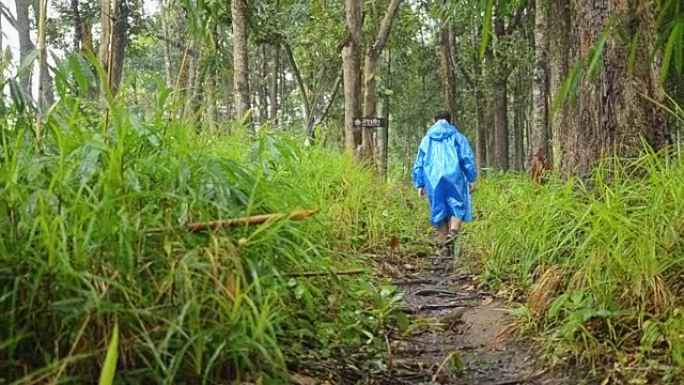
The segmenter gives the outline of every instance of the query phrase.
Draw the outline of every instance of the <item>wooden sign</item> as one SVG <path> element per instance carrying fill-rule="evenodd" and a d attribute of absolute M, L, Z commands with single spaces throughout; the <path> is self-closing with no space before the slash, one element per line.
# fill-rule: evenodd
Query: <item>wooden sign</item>
<path fill-rule="evenodd" d="M 387 119 L 381 118 L 354 118 L 353 121 L 353 125 L 356 127 L 387 127 Z"/>

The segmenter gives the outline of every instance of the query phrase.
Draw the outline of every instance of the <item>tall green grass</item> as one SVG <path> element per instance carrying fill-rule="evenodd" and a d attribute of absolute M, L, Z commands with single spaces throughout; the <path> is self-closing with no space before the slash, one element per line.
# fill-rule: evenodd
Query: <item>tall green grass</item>
<path fill-rule="evenodd" d="M 679 154 L 667 156 L 648 152 L 635 161 L 605 159 L 586 182 L 575 179 L 565 181 L 553 180 L 542 186 L 535 185 L 523 177 L 511 175 L 488 178 L 475 196 L 476 206 L 483 212 L 483 220 L 475 223 L 469 240 L 483 265 L 483 278 L 491 284 L 527 296 L 527 304 L 516 311 L 525 321 L 524 326 L 545 336 L 550 350 L 556 357 L 571 358 L 596 369 L 596 373 L 616 382 L 644 383 L 658 381 L 675 384 L 684 380 L 684 161 Z"/>
<path fill-rule="evenodd" d="M 12 98 L 3 98 L 0 123 L 0 379 L 7 383 L 92 383 L 113 365 L 107 351 L 115 334 L 119 353 L 113 383 L 227 383 L 235 379 L 284 382 L 289 368 L 301 363 L 301 356 L 316 360 L 356 351 L 382 355 L 386 343 L 377 333 L 393 318 L 393 295 L 367 276 L 296 277 L 302 271 L 326 272 L 360 264 L 368 251 L 382 247 L 391 236 L 410 237 L 411 214 L 402 198 L 400 189 L 377 182 L 374 175 L 343 156 L 319 147 L 303 149 L 299 141 L 277 133 L 250 135 L 234 126 L 232 135 L 205 132 L 197 119 L 172 117 L 172 91 L 161 88 L 155 97 L 157 110 L 144 113 L 128 106 L 124 96 L 106 101 L 112 121 L 105 136 L 100 103 L 86 98 L 93 75 L 73 62 L 71 69 L 61 68 L 56 79 L 60 101 L 43 115 L 47 132 L 44 148 L 38 150 L 32 129 L 36 117 L 13 79 L 2 79 L 12 90 Z M 305 222 L 277 221 L 260 226 L 220 230 L 192 235 L 183 228 L 186 223 L 266 213 L 282 213 L 311 208 L 321 208 L 321 214 Z"/>

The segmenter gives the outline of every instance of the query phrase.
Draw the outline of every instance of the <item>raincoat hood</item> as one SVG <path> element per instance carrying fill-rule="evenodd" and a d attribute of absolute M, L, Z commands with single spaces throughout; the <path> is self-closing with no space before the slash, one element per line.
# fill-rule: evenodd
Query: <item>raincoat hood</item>
<path fill-rule="evenodd" d="M 458 132 L 456 128 L 450 124 L 445 120 L 439 120 L 429 129 L 427 135 L 432 139 L 441 141 L 442 140 L 450 138 Z"/>

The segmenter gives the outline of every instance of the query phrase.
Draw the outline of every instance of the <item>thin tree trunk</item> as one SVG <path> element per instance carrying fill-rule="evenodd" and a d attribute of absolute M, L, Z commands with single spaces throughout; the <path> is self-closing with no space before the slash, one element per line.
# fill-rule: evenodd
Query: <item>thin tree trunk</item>
<path fill-rule="evenodd" d="M 116 94 L 120 86 L 123 73 L 124 61 L 128 38 L 128 12 L 129 12 L 127 0 L 115 0 L 113 31 L 110 32 L 113 34 L 112 49 L 112 72 L 113 72 L 111 88 L 113 94 Z"/>
<path fill-rule="evenodd" d="M 453 60 L 453 43 L 451 27 L 445 17 L 441 22 L 438 34 L 439 44 L 440 69 L 442 84 L 443 108 L 450 112 L 454 117 L 457 113 L 456 98 L 456 87 L 455 70 Z M 446 2 L 442 0 L 442 8 L 446 8 Z"/>
<path fill-rule="evenodd" d="M 269 120 L 273 122 L 276 125 L 278 125 L 278 83 L 280 63 L 280 46 L 276 44 L 272 48 L 272 53 L 273 57 L 272 66 L 269 76 L 270 76 L 269 99 Z"/>
<path fill-rule="evenodd" d="M 481 169 L 487 165 L 487 127 L 485 120 L 485 110 L 481 105 L 487 100 L 483 97 L 480 84 L 481 84 L 482 70 L 481 62 L 478 57 L 476 48 L 478 45 L 477 29 L 475 25 L 471 25 L 471 44 L 473 48 L 471 55 L 474 77 L 473 78 L 476 102 L 477 128 L 476 135 L 476 160 L 478 169 Z"/>
<path fill-rule="evenodd" d="M 345 18 L 348 37 L 343 47 L 342 52 L 344 85 L 345 119 L 344 125 L 345 133 L 345 151 L 350 154 L 355 155 L 357 146 L 361 144 L 361 138 L 360 131 L 354 126 L 353 119 L 359 117 L 361 110 L 361 82 L 360 71 L 362 39 L 362 18 L 363 0 L 345 0 Z"/>
<path fill-rule="evenodd" d="M 37 19 L 38 17 L 38 50 L 39 72 L 38 104 L 39 110 L 36 123 L 36 133 L 37 147 L 41 152 L 43 148 L 43 125 L 42 116 L 44 107 L 48 104 L 47 97 L 47 88 L 50 86 L 47 84 L 46 73 L 47 75 L 46 26 L 47 0 L 39 0 Z"/>
<path fill-rule="evenodd" d="M 161 19 L 163 38 L 164 36 L 163 43 L 164 64 L 166 84 L 169 88 L 173 86 L 172 64 L 171 57 L 170 40 L 170 36 L 168 24 L 168 15 L 172 0 L 167 0 L 162 11 L 160 15 Z"/>
<path fill-rule="evenodd" d="M 266 123 L 269 119 L 268 98 L 269 93 L 268 90 L 269 85 L 268 66 L 268 54 L 267 47 L 264 43 L 259 49 L 260 57 L 260 74 L 258 83 L 259 87 L 258 89 L 259 107 L 259 120 L 262 125 Z"/>
<path fill-rule="evenodd" d="M 108 72 L 108 68 L 110 47 L 110 36 L 113 22 L 112 18 L 113 14 L 112 11 L 111 0 L 101 0 L 101 27 L 100 44 L 98 54 L 98 59 L 105 71 Z"/>
<path fill-rule="evenodd" d="M 15 0 L 17 28 L 20 52 L 20 63 L 25 63 L 26 59 L 35 48 L 30 36 L 29 8 L 30 0 Z M 32 94 L 30 87 L 31 71 L 27 68 L 26 70 L 19 73 L 19 82 L 28 96 Z"/>
<path fill-rule="evenodd" d="M 363 113 L 365 117 L 375 117 L 377 113 L 377 69 L 380 56 L 388 39 L 392 26 L 397 14 L 402 0 L 391 0 L 381 23 L 374 44 L 368 48 L 365 56 L 364 75 L 364 90 Z M 367 127 L 363 129 L 362 148 L 362 153 L 365 158 L 372 160 L 373 158 L 374 140 L 373 129 Z"/>
<path fill-rule="evenodd" d="M 301 95 L 302 105 L 304 112 L 304 116 L 305 128 L 312 115 L 311 97 L 301 75 L 301 73 L 298 67 L 292 50 L 290 45 L 285 42 L 284 47 L 292 70 L 298 87 Z"/>
<path fill-rule="evenodd" d="M 527 91 L 524 86 L 523 81 L 523 77 L 529 76 L 525 68 L 521 68 L 521 73 L 519 73 L 516 79 L 516 87 L 513 95 L 514 99 L 514 107 L 513 111 L 514 121 L 514 159 L 515 169 L 519 171 L 524 171 L 524 166 L 525 151 L 524 148 L 524 130 L 525 118 L 526 100 L 525 96 Z"/>
<path fill-rule="evenodd" d="M 388 150 L 389 140 L 388 142 L 389 134 L 389 112 L 390 96 L 388 93 L 383 96 L 382 100 L 379 104 L 378 113 L 388 123 L 384 126 L 378 128 L 378 135 L 376 139 L 377 153 L 378 155 L 376 160 L 378 172 L 382 178 L 386 178 L 388 171 Z"/>
<path fill-rule="evenodd" d="M 547 15 L 547 0 L 535 0 L 535 15 L 534 36 L 535 58 L 533 74 L 532 92 L 533 102 L 533 111 L 530 150 L 528 157 L 530 163 L 529 169 L 536 170 L 548 163 L 549 154 L 548 147 L 549 138 L 548 115 L 548 95 L 547 54 L 548 46 L 546 34 L 546 29 L 548 28 Z"/>
<path fill-rule="evenodd" d="M 208 75 L 205 80 L 205 104 L 206 102 L 205 120 L 209 129 L 210 133 L 216 133 L 216 123 L 217 119 L 216 112 L 216 77 L 214 71 L 210 70 Z"/>
<path fill-rule="evenodd" d="M 494 151 L 494 167 L 499 170 L 509 170 L 509 144 L 508 121 L 508 88 L 507 79 L 508 75 L 507 64 L 501 56 L 497 56 L 495 73 L 493 97 L 494 97 L 494 133 L 493 137 Z M 500 12 L 500 6 L 497 2 L 495 22 L 495 32 L 497 36 L 497 44 L 502 39 L 505 34 L 504 22 L 503 17 Z"/>
<path fill-rule="evenodd" d="M 246 0 L 231 0 L 233 39 L 234 90 L 235 106 L 234 117 L 237 121 L 246 118 L 246 123 L 251 123 L 251 117 L 247 116 L 251 109 L 250 100 L 249 73 L 248 34 L 247 5 Z"/>
<path fill-rule="evenodd" d="M 74 30 L 73 43 L 73 51 L 78 53 L 81 49 L 81 42 L 83 38 L 83 29 L 82 22 L 80 14 L 79 5 L 79 0 L 71 0 L 71 8 L 73 16 L 73 26 Z"/>

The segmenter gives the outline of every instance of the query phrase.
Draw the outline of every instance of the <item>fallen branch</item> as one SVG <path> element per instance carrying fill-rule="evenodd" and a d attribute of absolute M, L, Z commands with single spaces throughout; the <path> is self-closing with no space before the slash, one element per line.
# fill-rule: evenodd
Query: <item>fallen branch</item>
<path fill-rule="evenodd" d="M 452 308 L 456 308 L 475 307 L 472 305 L 465 304 L 459 300 L 454 302 L 438 304 L 428 304 L 420 305 L 416 307 L 403 307 L 398 309 L 408 314 L 414 314 L 424 310 L 436 310 Z M 466 298 L 468 297 L 460 299 L 463 300 L 474 299 L 479 297 L 471 298 Z"/>
<path fill-rule="evenodd" d="M 351 269 L 349 270 L 345 270 L 339 271 L 333 270 L 321 272 L 309 272 L 293 273 L 285 275 L 288 277 L 307 277 L 324 276 L 332 274 L 335 275 L 354 275 L 366 273 L 367 271 L 363 269 Z"/>
<path fill-rule="evenodd" d="M 407 280 L 390 280 L 390 283 L 394 285 L 406 285 L 425 284 L 434 284 L 435 282 L 434 280 L 424 279 L 411 279 Z"/>
<path fill-rule="evenodd" d="M 289 214 L 282 213 L 270 214 L 264 214 L 246 217 L 242 217 L 220 220 L 190 223 L 185 226 L 189 232 L 198 232 L 230 227 L 251 226 L 263 224 L 267 222 L 271 222 L 282 219 L 286 219 L 294 221 L 299 221 L 307 219 L 318 213 L 319 209 L 313 210 L 302 210 L 293 212 Z M 164 229 L 157 228 L 147 231 L 150 233 L 159 233 L 164 231 Z"/>
<path fill-rule="evenodd" d="M 430 296 L 439 295 L 455 296 L 459 296 L 464 295 L 453 291 L 452 291 L 440 289 L 421 289 L 423 290 L 416 291 L 413 295 L 420 296 Z"/>

